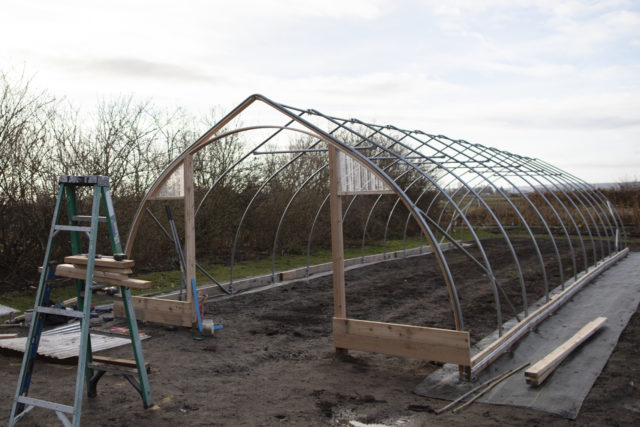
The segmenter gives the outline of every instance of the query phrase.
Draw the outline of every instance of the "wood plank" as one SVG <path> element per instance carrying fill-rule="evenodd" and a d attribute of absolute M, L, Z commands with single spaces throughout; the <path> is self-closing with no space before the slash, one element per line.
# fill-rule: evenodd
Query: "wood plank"
<path fill-rule="evenodd" d="M 135 360 L 116 358 L 106 356 L 95 355 L 91 356 L 93 361 L 107 364 L 121 366 L 130 368 L 137 369 L 137 366 Z M 150 372 L 150 366 L 149 362 L 145 362 L 145 368 L 148 373 Z"/>
<path fill-rule="evenodd" d="M 333 283 L 334 293 L 334 316 L 340 318 L 346 318 L 346 300 L 344 274 L 344 259 L 343 236 L 342 211 L 342 202 L 341 198 L 338 194 L 339 182 L 340 178 L 337 157 L 337 150 L 333 145 L 328 144 L 329 163 L 330 173 L 330 206 L 331 228 L 332 252 Z"/>
<path fill-rule="evenodd" d="M 55 276 L 65 277 L 69 277 L 65 274 L 70 274 L 72 278 L 80 278 L 85 279 L 87 271 L 85 267 L 72 264 L 60 264 L 56 266 Z M 122 281 L 123 280 L 130 279 L 128 275 L 115 272 L 95 270 L 93 275 L 94 279 L 99 278 L 109 278 Z M 82 273 L 83 277 L 76 277 Z"/>
<path fill-rule="evenodd" d="M 18 336 L 18 334 L 16 333 L 11 333 L 7 334 L 0 334 L 0 339 L 6 339 L 17 338 Z"/>
<path fill-rule="evenodd" d="M 135 264 L 135 260 L 127 259 L 120 261 L 114 260 L 112 256 L 102 256 L 101 258 L 97 258 L 94 260 L 94 264 L 96 267 L 119 268 L 133 268 Z M 67 256 L 63 259 L 65 263 L 70 264 L 87 265 L 88 261 L 87 256 L 83 255 L 73 255 L 71 256 Z"/>
<path fill-rule="evenodd" d="M 139 297 L 135 296 L 131 298 L 137 321 L 147 321 L 169 325 L 181 326 L 188 327 L 192 327 L 192 304 L 187 302 L 146 297 Z M 124 308 L 121 301 L 114 301 L 114 308 L 113 313 L 115 317 L 125 317 Z"/>
<path fill-rule="evenodd" d="M 93 275 L 93 280 L 102 283 L 138 289 L 149 289 L 152 284 L 150 281 L 135 279 L 129 277 L 125 275 L 114 273 L 98 271 L 96 270 Z M 61 264 L 56 267 L 55 276 L 64 277 L 83 280 L 86 279 L 87 270 L 71 264 Z"/>
<path fill-rule="evenodd" d="M 195 255 L 196 246 L 194 208 L 194 189 L 193 166 L 193 156 L 189 154 L 185 157 L 183 165 L 184 165 L 184 230 L 185 236 L 184 251 L 186 284 L 186 301 L 190 303 L 194 304 L 193 311 L 193 319 L 195 322 L 195 302 L 192 294 L 191 285 L 191 280 L 196 278 L 196 253 Z"/>
<path fill-rule="evenodd" d="M 111 268 L 99 266 L 95 266 L 93 271 L 97 271 L 113 273 L 124 275 L 128 275 L 133 274 L 133 269 L 129 268 Z M 85 268 L 84 265 L 80 264 L 71 264 L 73 265 L 81 268 Z"/>
<path fill-rule="evenodd" d="M 625 248 L 581 277 L 575 282 L 568 286 L 561 292 L 553 296 L 550 301 L 543 305 L 521 321 L 502 336 L 474 356 L 472 360 L 472 372 L 475 376 L 480 372 L 517 342 L 517 340 L 534 328 L 566 302 L 584 286 L 613 264 L 617 262 L 629 253 L 629 249 Z"/>
<path fill-rule="evenodd" d="M 346 295 L 345 291 L 344 266 L 343 222 L 342 200 L 338 193 L 340 181 L 339 167 L 337 157 L 337 148 L 330 143 L 327 143 L 328 147 L 329 166 L 330 176 L 330 223 L 332 255 L 332 268 L 334 311 L 334 316 L 340 318 L 346 318 Z M 337 340 L 334 333 L 334 343 L 337 355 L 347 355 L 346 347 L 339 345 L 340 339 Z"/>
<path fill-rule="evenodd" d="M 467 366 L 471 365 L 470 337 L 468 332 L 425 327 L 376 322 L 341 318 L 333 318 L 334 341 L 335 347 L 373 352 L 424 360 L 451 363 Z"/>
<path fill-rule="evenodd" d="M 527 383 L 538 386 L 555 370 L 568 355 L 601 328 L 607 321 L 607 317 L 599 317 L 588 323 L 569 339 L 546 356 L 537 362 L 530 368 L 524 374 L 527 379 Z"/>

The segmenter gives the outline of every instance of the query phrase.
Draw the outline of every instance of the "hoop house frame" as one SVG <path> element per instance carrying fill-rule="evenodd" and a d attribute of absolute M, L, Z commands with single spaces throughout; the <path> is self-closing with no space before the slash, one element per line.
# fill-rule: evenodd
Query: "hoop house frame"
<path fill-rule="evenodd" d="M 261 95 L 251 95 L 175 159 L 150 187 L 132 220 L 125 251 L 131 258 L 142 219 L 154 200 L 176 199 L 184 201 L 185 279 L 189 284 L 200 268 L 221 292 L 233 295 L 242 292 L 244 285 L 233 278 L 247 219 L 271 185 L 287 173 L 297 171 L 300 175 L 278 213 L 269 256 L 271 260 L 270 282 L 306 277 L 329 266 L 309 265 L 311 247 L 321 221 L 329 212 L 332 260 L 334 314 L 333 323 L 334 345 L 339 352 L 354 349 L 457 364 L 466 379 L 483 369 L 589 281 L 628 252 L 622 220 L 603 194 L 586 182 L 543 161 L 440 135 L 326 115 L 316 110 L 306 110 L 277 103 Z M 455 328 L 447 329 L 354 319 L 347 317 L 344 265 L 390 257 L 385 249 L 392 224 L 402 223 L 400 232 L 406 248 L 398 253 L 424 253 L 425 247 L 406 249 L 409 223 L 413 223 L 437 262 L 448 296 Z M 254 186 L 238 218 L 229 258 L 230 276 L 228 281 L 215 278 L 196 262 L 196 218 L 233 173 L 256 157 L 273 158 L 273 167 Z M 487 291 L 491 295 L 498 339 L 473 355 L 456 281 L 444 252 L 449 249 L 461 252 L 486 278 Z M 328 181 L 327 194 L 314 209 L 306 243 L 307 266 L 293 270 L 276 271 L 277 250 L 282 244 L 282 232 L 296 202 L 315 182 Z M 205 148 L 228 138 L 259 133 L 261 137 L 249 146 L 212 181 L 196 206 L 194 178 L 194 157 Z M 196 316 L 194 298 L 188 285 L 186 301 L 138 297 L 133 301 L 139 319 L 190 327 Z M 530 245 L 536 257 L 535 268 L 540 272 L 544 286 L 541 305 L 533 307 L 524 268 L 513 243 L 516 231 Z M 504 256 L 514 264 L 513 284 L 497 278 L 481 237 L 489 225 L 504 246 Z M 343 224 L 365 200 L 371 200 L 363 215 L 361 237 L 362 257 L 345 261 Z M 373 216 L 384 215 L 384 254 L 365 257 L 365 248 Z M 275 122 L 231 126 L 233 121 L 258 106 L 269 111 Z M 303 146 L 277 144 L 287 135 L 305 139 Z M 311 156 L 326 156 L 325 160 L 308 169 L 299 166 Z M 518 321 L 505 331 L 505 307 Z M 560 279 L 555 283 L 548 270 L 557 264 Z M 391 197 L 396 201 L 384 204 L 380 200 Z"/>

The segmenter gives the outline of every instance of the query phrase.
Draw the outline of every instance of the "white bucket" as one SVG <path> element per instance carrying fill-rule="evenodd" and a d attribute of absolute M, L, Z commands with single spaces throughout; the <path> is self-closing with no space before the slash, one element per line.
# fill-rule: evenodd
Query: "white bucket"
<path fill-rule="evenodd" d="M 203 335 L 214 335 L 214 321 L 211 319 L 203 319 L 202 322 L 202 331 Z"/>

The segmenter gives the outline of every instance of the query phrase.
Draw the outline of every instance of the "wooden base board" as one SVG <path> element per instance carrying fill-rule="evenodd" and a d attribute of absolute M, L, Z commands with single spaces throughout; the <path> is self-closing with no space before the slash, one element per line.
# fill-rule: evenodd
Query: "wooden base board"
<path fill-rule="evenodd" d="M 434 328 L 385 323 L 341 318 L 333 318 L 334 346 L 340 348 L 367 351 L 410 358 L 469 366 L 471 365 L 470 342 L 469 332 Z"/>
<path fill-rule="evenodd" d="M 192 313 L 193 304 L 188 302 L 161 299 L 157 298 L 139 297 L 135 296 L 131 298 L 137 321 L 138 320 L 177 326 L 191 327 L 194 313 Z M 115 301 L 113 313 L 115 317 L 125 317 L 124 307 L 122 301 Z"/>

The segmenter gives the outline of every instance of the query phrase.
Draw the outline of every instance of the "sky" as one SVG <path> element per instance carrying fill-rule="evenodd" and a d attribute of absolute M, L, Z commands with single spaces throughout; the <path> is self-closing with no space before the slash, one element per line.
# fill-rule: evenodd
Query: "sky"
<path fill-rule="evenodd" d="M 95 107 L 101 98 L 128 96 L 170 108 L 180 106 L 198 115 L 213 108 L 226 112 L 255 92 L 278 102 L 302 108 L 313 108 L 327 114 L 439 134 L 543 159 L 592 183 L 640 180 L 640 1 L 482 0 L 284 0 L 184 1 L 0 0 L 0 71 L 24 73 L 32 79 L 32 85 L 63 98 L 84 111 Z"/>

